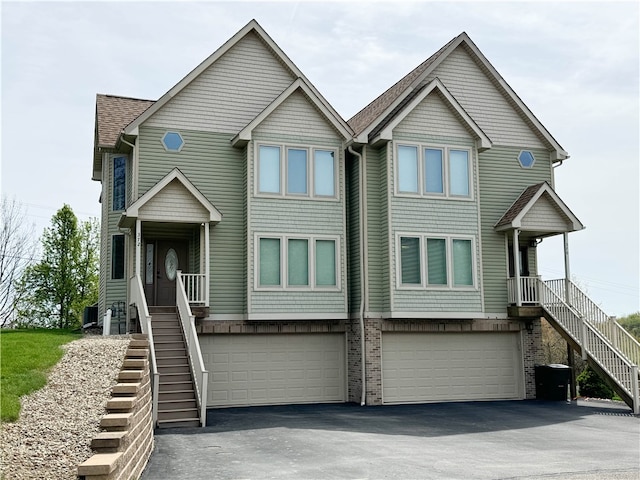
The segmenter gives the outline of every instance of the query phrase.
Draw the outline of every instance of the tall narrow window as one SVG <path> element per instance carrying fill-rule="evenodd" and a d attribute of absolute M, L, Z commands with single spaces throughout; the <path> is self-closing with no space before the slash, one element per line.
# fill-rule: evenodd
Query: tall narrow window
<path fill-rule="evenodd" d="M 260 272 L 259 271 L 260 279 L 259 285 L 263 286 L 277 286 L 281 285 L 280 260 L 280 239 L 276 238 L 260 238 L 259 254 L 260 254 L 259 264 Z"/>
<path fill-rule="evenodd" d="M 398 148 L 398 189 L 400 192 L 411 193 L 418 193 L 418 152 L 417 147 L 405 146 L 400 145 Z"/>
<path fill-rule="evenodd" d="M 124 235 L 113 235 L 112 240 L 111 279 L 124 279 L 125 255 L 125 251 L 124 247 L 125 243 L 125 239 Z"/>
<path fill-rule="evenodd" d="M 453 239 L 452 243 L 453 271 L 453 282 L 454 286 L 473 286 L 472 245 L 471 240 Z"/>
<path fill-rule="evenodd" d="M 428 285 L 447 285 L 446 247 L 446 239 L 440 239 L 428 238 L 426 242 L 427 244 L 427 261 Z"/>
<path fill-rule="evenodd" d="M 469 196 L 470 189 L 469 186 L 469 163 L 468 152 L 464 150 L 450 150 L 450 194 L 456 196 Z"/>
<path fill-rule="evenodd" d="M 298 194 L 307 195 L 307 150 L 301 149 L 287 149 L 287 194 Z"/>
<path fill-rule="evenodd" d="M 280 147 L 268 146 L 261 145 L 259 149 L 259 191 L 265 193 L 280 193 Z"/>
<path fill-rule="evenodd" d="M 126 201 L 126 157 L 115 157 L 113 160 L 113 202 L 112 207 L 114 211 L 124 210 Z"/>
<path fill-rule="evenodd" d="M 400 241 L 401 255 L 400 261 L 401 263 L 401 284 L 421 284 L 420 251 L 420 239 L 413 237 L 401 237 Z"/>
<path fill-rule="evenodd" d="M 336 244 L 334 240 L 316 240 L 315 248 L 316 286 L 336 286 Z"/>
<path fill-rule="evenodd" d="M 309 286 L 309 264 L 308 260 L 309 256 L 308 247 L 308 240 L 304 239 L 289 239 L 288 242 L 287 254 L 288 268 L 288 285 L 293 286 Z"/>
<path fill-rule="evenodd" d="M 322 196 L 335 196 L 335 169 L 334 152 L 325 150 L 314 150 L 314 194 Z"/>

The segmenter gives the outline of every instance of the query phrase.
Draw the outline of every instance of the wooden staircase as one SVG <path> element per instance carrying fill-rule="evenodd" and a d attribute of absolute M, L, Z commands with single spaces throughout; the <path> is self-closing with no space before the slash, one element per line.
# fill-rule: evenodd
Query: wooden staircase
<path fill-rule="evenodd" d="M 635 414 L 640 414 L 640 398 L 638 365 L 640 361 L 640 344 L 613 319 L 607 316 L 589 297 L 570 281 L 562 280 L 538 282 L 537 289 L 544 316 L 550 323 L 565 339 L 603 378 L 607 379 L 609 384 L 632 409 Z"/>
<path fill-rule="evenodd" d="M 155 354 L 159 379 L 157 422 L 158 428 L 191 427 L 197 427 L 201 426 L 193 376 L 190 365 L 183 332 L 175 307 L 149 307 L 155 350 Z"/>

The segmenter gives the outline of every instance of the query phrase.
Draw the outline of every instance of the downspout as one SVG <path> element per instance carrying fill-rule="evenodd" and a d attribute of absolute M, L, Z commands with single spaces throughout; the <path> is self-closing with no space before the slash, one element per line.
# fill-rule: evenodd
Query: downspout
<path fill-rule="evenodd" d="M 366 346 L 365 337 L 364 311 L 365 307 L 365 260 L 364 237 L 364 208 L 363 193 L 364 189 L 363 182 L 363 156 L 355 151 L 350 145 L 347 150 L 358 158 L 359 170 L 359 229 L 360 251 L 360 296 L 359 319 L 359 323 L 361 334 L 361 381 L 362 385 L 361 392 L 361 406 L 366 406 L 366 354 L 365 350 Z"/>

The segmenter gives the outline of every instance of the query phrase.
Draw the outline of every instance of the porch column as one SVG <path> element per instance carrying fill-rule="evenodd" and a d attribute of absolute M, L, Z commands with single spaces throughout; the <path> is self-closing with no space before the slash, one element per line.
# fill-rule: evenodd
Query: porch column
<path fill-rule="evenodd" d="M 142 223 L 140 219 L 136 219 L 136 232 L 135 263 L 135 273 L 136 277 L 141 277 L 141 255 L 142 233 Z"/>
<path fill-rule="evenodd" d="M 210 230 L 210 223 L 205 221 L 204 228 L 205 259 L 204 265 L 205 269 L 205 306 L 209 308 L 210 294 Z"/>
<path fill-rule="evenodd" d="M 521 289 L 520 267 L 519 240 L 519 231 L 516 227 L 513 231 L 513 247 L 512 249 L 513 253 L 514 275 L 516 286 L 516 306 L 522 306 Z"/>
<path fill-rule="evenodd" d="M 571 277 L 569 255 L 569 248 L 568 233 L 564 231 L 563 235 L 564 249 L 564 258 L 565 280 L 565 302 L 570 305 L 571 304 L 570 293 L 570 287 Z"/>

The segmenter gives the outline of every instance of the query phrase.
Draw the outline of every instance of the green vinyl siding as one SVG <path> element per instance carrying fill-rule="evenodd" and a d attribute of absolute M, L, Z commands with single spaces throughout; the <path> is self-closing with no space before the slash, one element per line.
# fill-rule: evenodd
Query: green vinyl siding
<path fill-rule="evenodd" d="M 349 301 L 349 311 L 354 313 L 359 311 L 361 299 L 361 265 L 360 260 L 361 256 L 360 225 L 361 214 L 360 209 L 360 192 L 359 188 L 360 174 L 360 163 L 358 157 L 350 155 L 347 160 L 346 165 L 347 226 L 348 238 L 348 249 L 347 253 L 348 265 L 347 270 Z"/>
<path fill-rule="evenodd" d="M 506 313 L 507 301 L 506 279 L 508 274 L 508 266 L 506 262 L 505 233 L 495 231 L 494 226 L 526 187 L 543 181 L 552 182 L 552 174 L 549 151 L 542 149 L 531 149 L 536 159 L 533 168 L 527 169 L 520 167 L 517 157 L 522 148 L 493 146 L 490 150 L 480 153 L 479 170 L 483 265 L 483 278 L 485 301 L 485 312 L 490 313 Z M 530 270 L 532 274 L 536 271 L 535 265 L 531 265 L 535 258 L 530 249 Z"/>
<path fill-rule="evenodd" d="M 244 167 L 243 163 L 244 155 L 243 150 L 233 148 L 230 144 L 231 135 L 196 131 L 178 130 L 186 143 L 180 153 L 165 151 L 160 141 L 165 130 L 161 128 L 140 127 L 139 180 L 138 195 L 142 195 L 177 166 L 193 184 L 223 215 L 222 221 L 210 227 L 210 303 L 212 312 L 218 314 L 240 314 L 245 312 L 244 300 L 245 258 L 244 245 L 246 241 L 244 225 L 245 203 Z"/>
<path fill-rule="evenodd" d="M 368 286 L 368 304 L 366 309 L 371 312 L 382 312 L 388 309 L 389 299 L 389 274 L 388 269 L 389 261 L 388 248 L 387 197 L 386 147 L 382 147 L 379 151 L 367 146 L 366 151 L 366 171 L 367 223 L 366 228 L 367 246 Z"/>

